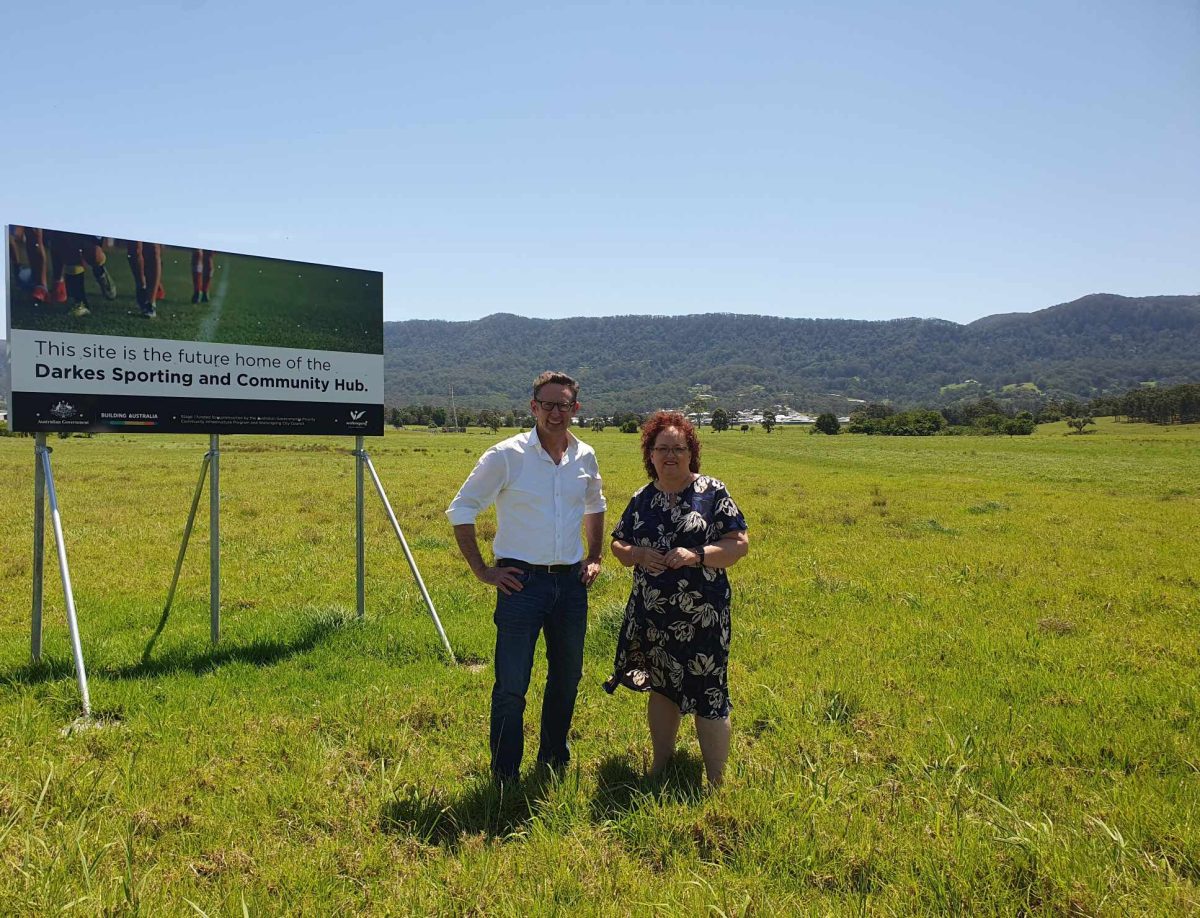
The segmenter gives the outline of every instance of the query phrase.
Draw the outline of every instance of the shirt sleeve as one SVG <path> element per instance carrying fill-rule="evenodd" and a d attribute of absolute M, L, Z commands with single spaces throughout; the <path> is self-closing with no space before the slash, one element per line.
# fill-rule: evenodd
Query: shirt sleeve
<path fill-rule="evenodd" d="M 501 450 L 492 448 L 485 452 L 446 510 L 446 515 L 452 525 L 473 524 L 477 516 L 492 504 L 506 482 L 508 470 L 506 457 Z"/>
<path fill-rule="evenodd" d="M 585 498 L 585 514 L 592 514 L 606 511 L 607 505 L 602 488 L 602 480 L 599 470 L 597 460 L 593 452 L 589 457 L 588 465 L 590 473 Z"/>
<path fill-rule="evenodd" d="M 635 510 L 637 499 L 636 494 L 629 502 L 616 527 L 611 533 L 611 537 L 616 540 L 632 543 L 635 537 L 634 529 L 640 527 L 641 523 Z"/>
<path fill-rule="evenodd" d="M 717 490 L 714 496 L 713 524 L 720 534 L 747 530 L 747 524 L 739 508 L 733 500 L 725 486 L 721 485 Z"/>

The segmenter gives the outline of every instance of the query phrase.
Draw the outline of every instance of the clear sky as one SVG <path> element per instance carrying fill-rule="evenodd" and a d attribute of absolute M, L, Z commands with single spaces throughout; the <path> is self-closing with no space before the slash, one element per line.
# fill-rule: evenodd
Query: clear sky
<path fill-rule="evenodd" d="M 386 318 L 472 319 L 500 311 L 538 317 L 715 311 L 871 319 L 920 316 L 966 322 L 990 313 L 1034 310 L 1098 291 L 1135 296 L 1200 292 L 1200 3 L 1192 0 L 1013 0 L 1005 2 L 827 2 L 359 3 L 164 2 L 82 3 L 18 4 L 3 15 L 6 85 L 0 104 L 0 220 L 375 269 L 386 272 Z"/>

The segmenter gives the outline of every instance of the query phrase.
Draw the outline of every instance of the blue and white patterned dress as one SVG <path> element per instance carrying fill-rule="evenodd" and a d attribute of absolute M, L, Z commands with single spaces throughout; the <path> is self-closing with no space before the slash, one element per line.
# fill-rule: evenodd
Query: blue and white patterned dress
<path fill-rule="evenodd" d="M 731 589 L 724 569 L 685 567 L 653 575 L 635 565 L 634 580 L 618 642 L 613 676 L 604 685 L 610 694 L 621 684 L 639 693 L 654 690 L 676 702 L 682 712 L 713 719 L 726 717 L 731 709 L 727 675 L 731 628 Z M 615 539 L 664 552 L 677 547 L 690 548 L 714 543 L 727 533 L 747 530 L 746 522 L 722 481 L 702 475 L 673 497 L 650 482 L 634 494 L 611 536 Z"/>

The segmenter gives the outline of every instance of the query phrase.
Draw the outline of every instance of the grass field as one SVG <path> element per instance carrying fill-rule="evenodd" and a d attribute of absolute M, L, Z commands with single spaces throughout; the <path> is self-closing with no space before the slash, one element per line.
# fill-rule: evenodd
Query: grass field
<path fill-rule="evenodd" d="M 28 292 L 15 287 L 11 300 L 13 328 L 177 340 L 245 344 L 362 353 L 382 354 L 382 279 L 379 273 L 218 252 L 215 258 L 210 303 L 193 304 L 192 249 L 163 245 L 162 257 L 165 298 L 158 302 L 156 319 L 148 320 L 140 314 L 123 242 L 105 250 L 108 270 L 119 292 L 115 301 L 104 300 L 90 271 L 84 276 L 91 314 L 81 317 L 70 316 L 70 304 L 35 303 Z"/>
<path fill-rule="evenodd" d="M 368 503 L 368 617 L 354 620 L 353 463 L 345 441 L 227 436 L 222 453 L 224 638 L 208 647 L 207 526 L 199 521 L 175 608 L 148 662 L 141 654 L 158 621 L 206 441 L 202 437 L 105 437 L 51 441 L 95 706 L 104 726 L 70 732 L 77 702 L 52 547 L 48 554 L 45 664 L 27 663 L 33 440 L 0 438 L 0 597 L 0 914 L 172 913 L 719 914 L 1195 914 L 1200 908 L 1200 430 L 1102 422 L 1086 437 L 1052 424 L 1025 438 L 816 438 L 797 428 L 704 435 L 704 469 L 726 481 L 751 525 L 751 555 L 734 570 L 734 741 L 727 787 L 708 797 L 690 726 L 674 769 L 657 784 L 640 778 L 646 747 L 642 698 L 604 693 L 629 576 L 611 560 L 595 587 L 571 770 L 562 781 L 527 780 L 521 793 L 499 798 L 485 779 L 492 636 L 490 599 L 458 559 L 442 510 L 492 435 L 397 431 L 369 445 L 462 665 L 448 666 L 381 507 Z M 614 517 L 643 478 L 634 436 L 594 433 Z"/>

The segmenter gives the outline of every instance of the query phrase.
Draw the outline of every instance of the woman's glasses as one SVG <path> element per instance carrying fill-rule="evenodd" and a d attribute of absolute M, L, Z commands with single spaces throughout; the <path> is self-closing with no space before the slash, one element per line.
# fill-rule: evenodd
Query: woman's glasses
<path fill-rule="evenodd" d="M 669 455 L 676 458 L 681 457 L 686 454 L 690 453 L 689 447 L 683 446 L 656 446 L 651 449 L 658 456 L 664 458 Z"/>

